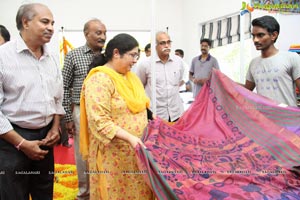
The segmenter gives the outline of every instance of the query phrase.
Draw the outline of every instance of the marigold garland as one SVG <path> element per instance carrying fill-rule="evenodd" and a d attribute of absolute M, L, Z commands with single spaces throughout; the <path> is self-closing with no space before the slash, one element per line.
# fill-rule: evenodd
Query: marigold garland
<path fill-rule="evenodd" d="M 54 200 L 74 200 L 76 197 L 78 190 L 78 183 L 76 167 L 75 165 L 65 164 L 64 165 L 60 164 L 55 164 L 54 191 Z"/>

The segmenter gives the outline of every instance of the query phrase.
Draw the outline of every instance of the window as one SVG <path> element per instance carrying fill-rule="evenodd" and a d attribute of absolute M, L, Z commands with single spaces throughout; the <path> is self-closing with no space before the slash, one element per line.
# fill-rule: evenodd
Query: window
<path fill-rule="evenodd" d="M 212 40 L 212 47 L 216 47 L 221 46 L 228 44 L 230 44 L 241 40 L 240 27 L 242 25 L 243 25 L 244 33 L 244 37 L 245 39 L 250 38 L 251 34 L 251 13 L 247 13 L 242 16 L 238 13 L 226 17 L 220 18 L 207 22 L 200 24 L 201 35 L 200 39 L 207 38 L 208 38 Z M 243 24 L 240 23 L 243 22 Z"/>

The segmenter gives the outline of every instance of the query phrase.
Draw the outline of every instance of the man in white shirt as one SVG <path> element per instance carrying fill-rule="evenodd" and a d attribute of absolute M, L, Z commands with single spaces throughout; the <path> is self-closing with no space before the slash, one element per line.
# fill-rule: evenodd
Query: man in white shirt
<path fill-rule="evenodd" d="M 191 84 L 189 80 L 189 67 L 187 63 L 183 61 L 184 63 L 184 74 L 182 84 L 181 82 L 180 87 L 179 91 L 182 93 L 183 92 L 190 92 L 192 89 Z M 176 49 L 175 51 L 175 55 L 176 55 L 182 58 L 183 60 L 184 55 L 184 51 L 181 49 Z"/>
<path fill-rule="evenodd" d="M 156 54 L 152 53 L 150 57 L 148 57 L 139 63 L 136 70 L 136 73 L 140 78 L 145 87 L 146 92 L 149 97 L 152 98 L 151 83 L 151 58 L 153 55 L 155 60 L 156 66 L 155 65 L 156 75 L 156 115 L 161 118 L 167 121 L 173 122 L 179 119 L 182 114 L 184 110 L 182 101 L 179 94 L 179 90 L 180 84 L 183 79 L 184 68 L 184 64 L 182 59 L 175 55 L 170 55 L 171 47 L 171 43 L 170 36 L 165 32 L 158 32 L 156 35 Z M 150 100 L 153 102 L 153 99 Z"/>
<path fill-rule="evenodd" d="M 26 199 L 31 195 L 32 199 L 53 200 L 54 165 L 53 146 L 60 140 L 59 130 L 60 116 L 65 114 L 62 104 L 63 95 L 62 80 L 61 72 L 59 68 L 58 54 L 54 57 L 45 44 L 49 42 L 54 32 L 54 22 L 52 13 L 45 5 L 37 3 L 31 4 L 24 4 L 19 8 L 16 19 L 17 23 L 17 27 L 20 32 L 16 40 L 7 42 L 0 47 L 0 158 L 1 162 L 0 169 L 0 199 Z"/>

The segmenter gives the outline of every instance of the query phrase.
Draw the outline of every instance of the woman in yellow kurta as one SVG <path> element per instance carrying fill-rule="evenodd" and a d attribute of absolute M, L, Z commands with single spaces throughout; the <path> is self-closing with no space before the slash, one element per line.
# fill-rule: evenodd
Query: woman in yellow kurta
<path fill-rule="evenodd" d="M 91 200 L 98 200 L 131 199 L 142 200 L 153 199 L 153 195 L 150 189 L 143 179 L 143 174 L 139 173 L 134 149 L 138 144 L 144 146 L 140 138 L 147 123 L 147 118 L 146 109 L 149 105 L 149 100 L 139 79 L 134 73 L 130 72 L 131 67 L 137 62 L 138 54 L 138 42 L 131 36 L 127 34 L 119 34 L 108 42 L 104 56 L 98 57 L 98 64 L 102 65 L 91 70 L 84 82 L 81 97 L 81 124 L 80 147 L 83 158 L 88 159 L 90 179 L 90 196 Z"/>

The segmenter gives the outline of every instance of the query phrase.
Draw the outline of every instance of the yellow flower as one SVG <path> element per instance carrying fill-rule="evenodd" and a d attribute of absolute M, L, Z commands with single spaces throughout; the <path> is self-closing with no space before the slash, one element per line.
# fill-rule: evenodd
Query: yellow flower
<path fill-rule="evenodd" d="M 75 165 L 71 165 L 67 164 L 63 165 L 59 164 L 55 164 L 55 168 L 54 175 L 55 176 L 54 181 L 54 200 L 73 200 L 75 199 L 78 192 L 78 183 L 76 167 Z"/>

